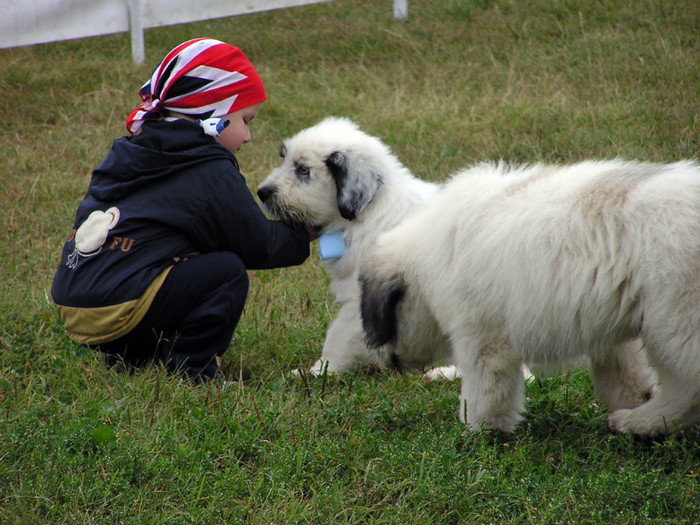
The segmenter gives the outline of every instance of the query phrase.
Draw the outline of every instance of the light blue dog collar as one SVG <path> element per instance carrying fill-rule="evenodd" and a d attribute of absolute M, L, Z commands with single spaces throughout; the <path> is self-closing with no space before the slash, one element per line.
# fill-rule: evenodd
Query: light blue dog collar
<path fill-rule="evenodd" d="M 333 232 L 321 234 L 319 238 L 319 244 L 320 260 L 328 260 L 341 258 L 345 254 L 346 246 L 343 237 L 344 230 L 340 229 Z"/>

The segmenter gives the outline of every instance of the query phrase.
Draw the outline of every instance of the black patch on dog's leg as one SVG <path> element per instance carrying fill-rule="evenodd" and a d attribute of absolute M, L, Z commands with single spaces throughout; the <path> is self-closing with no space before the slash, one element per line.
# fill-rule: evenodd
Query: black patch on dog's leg
<path fill-rule="evenodd" d="M 396 313 L 396 308 L 399 302 L 403 297 L 405 290 L 402 282 L 397 278 L 385 283 L 380 283 L 375 279 L 369 278 L 365 275 L 360 275 L 361 289 L 361 314 L 365 338 L 365 342 L 370 349 L 375 349 L 389 343 L 395 343 L 398 332 L 398 321 Z"/>
<path fill-rule="evenodd" d="M 390 355 L 389 364 L 389 368 L 393 370 L 402 375 L 406 374 L 403 364 L 397 354 L 392 352 Z"/>

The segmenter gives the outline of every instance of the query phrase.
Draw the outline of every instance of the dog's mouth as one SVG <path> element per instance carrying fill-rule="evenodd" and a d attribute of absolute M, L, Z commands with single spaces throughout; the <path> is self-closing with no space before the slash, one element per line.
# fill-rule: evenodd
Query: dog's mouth
<path fill-rule="evenodd" d="M 316 229 L 318 227 L 309 223 L 305 214 L 292 209 L 280 207 L 274 198 L 268 198 L 262 201 L 263 208 L 273 217 L 290 226 L 295 227 L 300 227 Z"/>
<path fill-rule="evenodd" d="M 304 228 L 313 231 L 316 235 L 320 235 L 324 230 L 324 226 L 312 223 L 309 222 L 307 217 L 300 213 L 297 213 L 286 211 L 282 213 L 278 210 L 274 210 L 267 207 L 271 214 L 282 222 L 294 228 Z"/>
<path fill-rule="evenodd" d="M 260 187 L 257 192 L 263 207 L 269 214 L 278 220 L 292 227 L 299 228 L 305 228 L 311 230 L 317 234 L 320 234 L 326 226 L 310 220 L 306 213 L 298 210 L 280 205 L 274 190 L 267 187 Z"/>
<path fill-rule="evenodd" d="M 294 228 L 304 228 L 312 231 L 317 234 L 319 234 L 324 231 L 324 226 L 310 223 L 307 217 L 302 214 L 289 213 L 285 214 L 277 214 L 276 212 L 275 216 L 282 222 Z"/>

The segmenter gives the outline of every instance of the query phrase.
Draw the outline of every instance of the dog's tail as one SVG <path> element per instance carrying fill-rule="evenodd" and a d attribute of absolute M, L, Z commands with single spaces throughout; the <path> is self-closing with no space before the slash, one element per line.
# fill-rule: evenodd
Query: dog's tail
<path fill-rule="evenodd" d="M 398 334 L 398 326 L 397 307 L 405 292 L 405 285 L 399 273 L 393 273 L 388 277 L 383 277 L 373 266 L 370 257 L 361 268 L 359 277 L 361 288 L 361 315 L 365 337 L 365 342 L 369 349 L 375 349 L 387 344 L 392 344 L 396 342 Z"/>

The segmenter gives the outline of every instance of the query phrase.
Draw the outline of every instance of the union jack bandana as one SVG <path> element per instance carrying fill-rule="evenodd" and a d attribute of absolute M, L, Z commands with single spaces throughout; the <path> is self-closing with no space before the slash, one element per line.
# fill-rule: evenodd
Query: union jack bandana
<path fill-rule="evenodd" d="M 257 72 L 240 49 L 217 40 L 205 38 L 200 38 L 185 42 L 173 49 L 155 69 L 151 77 L 139 91 L 143 102 L 131 112 L 125 124 L 129 133 L 136 134 L 145 120 L 161 120 L 167 111 L 174 111 L 201 120 L 215 119 L 266 100 L 264 86 Z"/>

